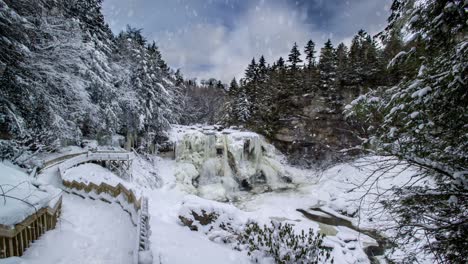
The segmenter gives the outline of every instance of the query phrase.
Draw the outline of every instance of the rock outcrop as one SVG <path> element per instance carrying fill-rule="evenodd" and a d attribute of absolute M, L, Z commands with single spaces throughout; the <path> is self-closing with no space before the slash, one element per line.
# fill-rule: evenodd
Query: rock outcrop
<path fill-rule="evenodd" d="M 325 97 L 319 92 L 311 94 L 307 94 L 302 97 L 296 97 L 292 99 L 297 109 L 301 109 L 295 115 L 279 120 L 279 127 L 274 135 L 271 139 L 272 143 L 287 156 L 291 163 L 306 166 L 321 165 L 345 159 L 356 154 L 358 151 L 347 151 L 351 148 L 361 143 L 355 134 L 356 128 L 350 125 L 345 119 L 343 113 L 343 107 L 357 96 L 356 93 L 352 91 L 342 93 L 336 98 Z"/>

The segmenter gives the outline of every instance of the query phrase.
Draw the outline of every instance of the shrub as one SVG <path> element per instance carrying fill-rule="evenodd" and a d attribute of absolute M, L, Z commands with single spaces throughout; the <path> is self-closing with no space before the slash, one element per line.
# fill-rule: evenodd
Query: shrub
<path fill-rule="evenodd" d="M 271 226 L 265 226 L 261 227 L 255 222 L 249 223 L 244 230 L 239 236 L 238 249 L 244 249 L 248 250 L 248 255 L 252 257 L 256 262 L 263 257 L 271 257 L 279 264 L 305 263 L 309 264 L 330 262 L 333 263 L 330 253 L 331 249 L 323 246 L 323 241 L 324 235 L 319 234 L 315 234 L 311 228 L 306 234 L 303 229 L 301 234 L 296 234 L 293 229 L 293 225 L 287 223 L 283 224 L 271 221 Z"/>

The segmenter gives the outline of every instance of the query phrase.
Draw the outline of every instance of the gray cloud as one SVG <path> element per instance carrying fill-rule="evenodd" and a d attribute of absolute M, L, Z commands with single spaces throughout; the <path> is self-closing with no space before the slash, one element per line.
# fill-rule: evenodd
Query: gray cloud
<path fill-rule="evenodd" d="M 252 58 L 263 54 L 270 63 L 281 56 L 286 57 L 294 42 L 303 47 L 308 39 L 312 39 L 320 46 L 330 37 L 335 44 L 342 41 L 349 43 L 352 37 L 361 27 L 374 34 L 384 28 L 391 0 L 387 0 L 331 1 L 314 0 L 304 3 L 274 0 L 247 1 L 237 0 L 224 0 L 228 5 L 220 5 L 218 0 L 203 1 L 199 0 L 189 1 L 185 0 L 165 1 L 125 0 L 107 0 L 112 4 L 104 5 L 104 13 L 114 31 L 118 31 L 128 24 L 143 28 L 147 37 L 157 42 L 170 66 L 174 68 L 181 68 L 187 77 L 209 78 L 214 77 L 227 82 L 234 77 L 242 77 L 245 68 Z"/>

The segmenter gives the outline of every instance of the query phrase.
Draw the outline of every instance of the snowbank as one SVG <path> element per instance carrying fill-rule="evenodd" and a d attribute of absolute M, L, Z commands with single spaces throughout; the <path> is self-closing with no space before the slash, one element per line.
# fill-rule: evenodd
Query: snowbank
<path fill-rule="evenodd" d="M 2 162 L 0 165 L 0 184 L 1 188 L 0 199 L 0 224 L 7 226 L 13 226 L 13 225 L 21 222 L 39 209 L 47 207 L 53 207 L 58 200 L 61 192 L 60 190 L 49 185 L 41 184 L 31 178 L 19 168 L 8 162 Z"/>

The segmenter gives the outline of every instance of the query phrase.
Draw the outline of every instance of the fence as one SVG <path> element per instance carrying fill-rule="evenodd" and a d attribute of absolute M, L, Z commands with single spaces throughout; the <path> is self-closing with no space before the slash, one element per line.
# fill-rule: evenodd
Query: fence
<path fill-rule="evenodd" d="M 120 162 L 122 167 L 126 167 L 127 171 L 130 168 L 132 160 L 136 157 L 134 153 L 120 152 L 89 152 L 91 153 L 86 153 L 75 156 L 63 162 L 58 166 L 59 174 L 62 177 L 64 173 L 67 169 L 71 168 L 80 164 L 95 161 L 100 162 L 104 161 L 105 162 L 109 162 L 109 167 L 113 166 L 117 168 Z M 116 163 L 118 164 L 111 164 Z"/>
<path fill-rule="evenodd" d="M 61 213 L 62 198 L 60 197 L 53 208 L 49 207 L 39 209 L 36 213 L 31 215 L 23 221 L 17 224 L 13 227 L 0 225 L 0 259 L 15 256 L 21 256 L 31 243 L 36 240 L 47 231 L 55 228 L 57 220 Z"/>
<path fill-rule="evenodd" d="M 109 203 L 115 202 L 121 205 L 124 210 L 129 213 L 134 224 L 136 225 L 138 238 L 135 257 L 135 263 L 147 263 L 148 259 L 152 259 L 149 238 L 151 234 L 149 222 L 148 205 L 148 201 L 145 197 L 137 198 L 133 191 L 120 184 L 114 187 L 105 183 L 99 185 L 92 183 L 87 184 L 75 181 L 70 182 L 65 180 L 62 180 L 64 187 L 68 189 L 71 193 L 81 196 L 87 196 L 93 199 L 99 199 Z M 64 164 L 63 171 L 59 168 L 60 174 L 64 172 L 66 167 L 74 163 L 72 161 L 68 164 Z M 127 207 L 128 204 L 131 208 Z"/>

